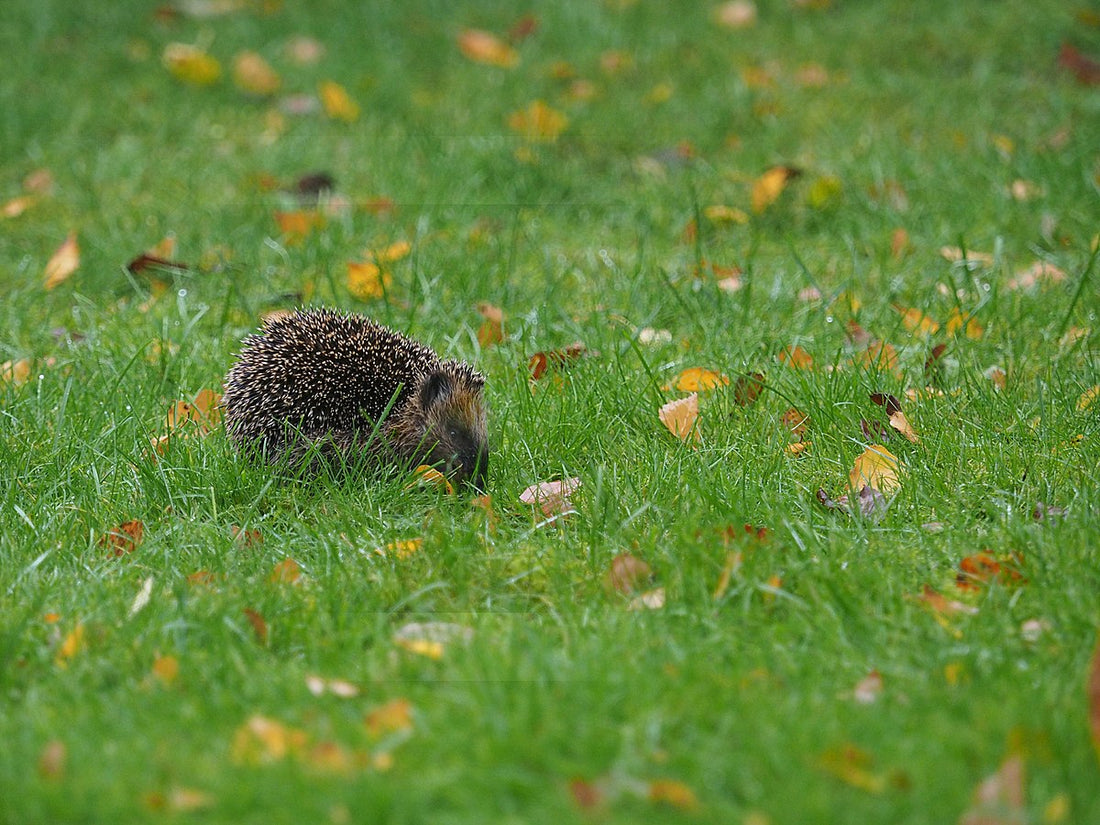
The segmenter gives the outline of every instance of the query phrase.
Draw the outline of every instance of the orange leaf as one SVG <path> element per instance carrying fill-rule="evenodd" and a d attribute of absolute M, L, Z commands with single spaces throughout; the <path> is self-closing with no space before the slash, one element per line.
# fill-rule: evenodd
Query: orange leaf
<path fill-rule="evenodd" d="M 982 326 L 972 315 L 961 312 L 957 307 L 953 309 L 951 314 L 944 326 L 945 331 L 948 335 L 953 336 L 961 329 L 965 328 L 965 333 L 968 338 L 976 340 L 982 337 L 984 331 Z"/>
<path fill-rule="evenodd" d="M 256 52 L 248 51 L 242 51 L 235 56 L 233 67 L 233 76 L 235 84 L 242 90 L 251 94 L 265 96 L 273 94 L 280 88 L 281 82 L 280 77 L 265 59 Z"/>
<path fill-rule="evenodd" d="M 44 286 L 45 290 L 51 290 L 66 280 L 76 271 L 80 264 L 80 252 L 76 234 L 71 232 L 64 242 L 60 245 L 47 262 L 44 275 Z"/>
<path fill-rule="evenodd" d="M 793 367 L 799 369 L 811 369 L 813 365 L 813 358 L 808 352 L 796 344 L 796 346 L 784 348 L 778 355 L 778 359 L 780 363 L 788 364 Z"/>
<path fill-rule="evenodd" d="M 751 192 L 751 204 L 753 212 L 758 214 L 762 212 L 777 200 L 784 190 L 790 180 L 800 174 L 799 170 L 785 166 L 777 166 L 769 169 L 754 181 Z"/>
<path fill-rule="evenodd" d="M 60 667 L 67 667 L 68 661 L 72 658 L 85 647 L 85 632 L 83 623 L 77 623 L 73 629 L 63 640 L 57 651 L 55 658 L 55 663 Z"/>
<path fill-rule="evenodd" d="M 502 342 L 505 337 L 503 326 L 503 310 L 487 302 L 478 303 L 477 309 L 484 319 L 477 336 L 479 344 L 483 349 Z"/>
<path fill-rule="evenodd" d="M 7 383 L 13 386 L 18 386 L 26 382 L 30 377 L 31 373 L 32 363 L 29 358 L 24 358 L 13 361 L 9 360 L 0 365 L 0 383 Z"/>
<path fill-rule="evenodd" d="M 659 419 L 669 430 L 672 434 L 685 441 L 690 438 L 697 442 L 701 442 L 701 435 L 696 426 L 699 413 L 698 396 L 695 392 L 685 398 L 670 402 L 662 406 L 659 411 Z"/>
<path fill-rule="evenodd" d="M 998 582 L 1004 585 L 1020 584 L 1025 582 L 1019 568 L 1023 561 L 1022 554 L 1014 553 L 1003 556 L 999 559 L 987 552 L 982 551 L 965 558 L 960 562 L 955 584 L 961 590 L 978 590 L 983 585 Z"/>
<path fill-rule="evenodd" d="M 350 123 L 359 119 L 360 109 L 358 105 L 349 95 L 343 86 L 333 81 L 326 80 L 321 82 L 318 87 L 323 109 L 329 118 Z"/>
<path fill-rule="evenodd" d="M 262 645 L 266 645 L 268 636 L 268 630 L 266 622 L 262 614 L 250 608 L 244 608 L 243 612 L 252 627 L 257 639 Z"/>
<path fill-rule="evenodd" d="M 269 581 L 274 584 L 295 584 L 300 580 L 301 574 L 301 570 L 299 564 L 292 558 L 288 557 L 275 565 L 271 574 L 269 577 Z"/>
<path fill-rule="evenodd" d="M 568 119 L 565 114 L 554 109 L 541 100 L 535 100 L 525 109 L 519 110 L 509 115 L 507 121 L 508 127 L 528 140 L 552 142 L 568 127 Z"/>
<path fill-rule="evenodd" d="M 904 325 L 911 331 L 923 337 L 925 337 L 936 332 L 939 328 L 939 324 L 935 321 L 922 313 L 919 309 L 909 308 L 894 304 L 893 307 L 902 317 Z"/>
<path fill-rule="evenodd" d="M 682 782 L 674 780 L 661 779 L 650 781 L 647 796 L 651 802 L 662 803 L 683 810 L 694 810 L 698 808 L 698 800 L 692 789 Z"/>
<path fill-rule="evenodd" d="M 353 296 L 361 300 L 382 299 L 392 286 L 392 275 L 387 271 L 382 270 L 377 263 L 370 262 L 348 262 L 348 289 Z"/>
<path fill-rule="evenodd" d="M 383 547 L 379 548 L 375 548 L 374 552 L 378 555 L 383 557 L 387 557 L 391 556 L 399 560 L 404 560 L 410 557 L 420 550 L 423 542 L 423 538 L 413 538 L 415 539 L 396 540 L 388 543 Z"/>
<path fill-rule="evenodd" d="M 415 479 L 407 485 L 405 489 L 411 489 L 418 486 L 433 486 L 441 488 L 447 494 L 452 496 L 455 492 L 455 488 L 449 479 L 440 471 L 430 465 L 418 465 L 413 472 Z"/>
<path fill-rule="evenodd" d="M 949 599 L 925 583 L 921 594 L 916 599 L 928 606 L 933 611 L 944 616 L 950 616 L 960 614 L 972 615 L 978 613 L 978 608 L 956 600 Z"/>
<path fill-rule="evenodd" d="M 325 218 L 323 214 L 312 210 L 300 210 L 296 211 L 274 211 L 274 217 L 288 245 L 295 245 L 301 243 L 312 231 L 322 228 L 325 224 Z"/>
<path fill-rule="evenodd" d="M 142 520 L 133 520 L 122 523 L 101 537 L 99 541 L 99 546 L 108 548 L 114 557 L 120 557 L 125 554 L 132 552 L 142 543 L 144 527 Z"/>
<path fill-rule="evenodd" d="M 717 387 L 729 385 L 730 381 L 728 377 L 721 373 L 709 369 L 698 367 L 692 367 L 682 371 L 673 385 L 667 385 L 663 388 L 667 391 L 673 388 L 679 391 L 688 392 L 695 392 L 711 390 Z"/>
<path fill-rule="evenodd" d="M 173 656 L 158 656 L 154 660 L 152 667 L 152 674 L 164 685 L 169 686 L 173 684 L 178 676 L 179 670 L 179 664 L 177 658 Z"/>
<path fill-rule="evenodd" d="M 549 351 L 536 352 L 528 361 L 528 367 L 533 380 L 539 380 L 551 366 L 561 368 L 588 354 L 586 346 L 582 342 L 577 341 L 561 349 Z"/>
<path fill-rule="evenodd" d="M 519 54 L 515 49 L 492 34 L 483 30 L 467 29 L 460 32 L 457 41 L 459 49 L 466 58 L 474 62 L 505 68 L 513 68 L 519 63 Z"/>
<path fill-rule="evenodd" d="M 628 553 L 623 553 L 618 555 L 613 559 L 604 579 L 605 589 L 627 595 L 631 594 L 649 585 L 654 577 L 651 567 L 645 562 Z"/>
<path fill-rule="evenodd" d="M 856 460 L 850 474 L 850 488 L 857 491 L 865 486 L 869 486 L 883 493 L 888 493 L 900 487 L 899 470 L 899 460 L 883 446 L 875 444 L 868 447 Z"/>
<path fill-rule="evenodd" d="M 869 369 L 891 373 L 897 377 L 901 377 L 901 372 L 898 366 L 898 357 L 895 349 L 888 343 L 877 341 L 872 341 L 865 351 L 861 352 L 856 360 L 857 363 Z"/>
<path fill-rule="evenodd" d="M 413 707 L 408 699 L 400 698 L 392 700 L 369 711 L 364 718 L 364 724 L 371 736 L 376 738 L 395 732 L 410 730 L 413 725 L 412 715 Z"/>

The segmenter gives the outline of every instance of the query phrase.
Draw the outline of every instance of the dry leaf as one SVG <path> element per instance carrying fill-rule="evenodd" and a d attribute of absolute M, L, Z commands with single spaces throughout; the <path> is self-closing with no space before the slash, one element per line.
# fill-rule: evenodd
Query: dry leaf
<path fill-rule="evenodd" d="M 45 290 L 51 290 L 68 279 L 77 269 L 80 264 L 80 252 L 76 234 L 71 232 L 64 242 L 60 245 L 47 262 L 44 274 L 44 286 Z"/>
<path fill-rule="evenodd" d="M 961 312 L 957 307 L 953 309 L 951 314 L 944 326 L 946 334 L 952 336 L 956 335 L 959 330 L 965 328 L 965 333 L 967 337 L 973 340 L 980 339 L 984 332 L 982 325 L 970 314 Z"/>
<path fill-rule="evenodd" d="M 179 80 L 193 85 L 204 86 L 214 84 L 221 77 L 221 66 L 218 60 L 208 54 L 197 46 L 181 43 L 169 43 L 162 52 L 162 62 L 171 74 Z"/>
<path fill-rule="evenodd" d="M 83 650 L 85 646 L 85 629 L 83 623 L 78 622 L 71 632 L 68 633 L 62 641 L 55 656 L 55 664 L 59 667 L 67 667 L 69 660 L 73 658 L 76 654 Z"/>
<path fill-rule="evenodd" d="M 473 630 L 463 625 L 445 622 L 413 622 L 405 625 L 395 631 L 393 638 L 395 644 L 413 653 L 437 660 L 442 658 L 447 645 L 456 642 L 468 643 L 473 637 Z"/>
<path fill-rule="evenodd" d="M 693 367 L 681 371 L 674 384 L 666 385 L 663 389 L 667 391 L 673 389 L 684 392 L 697 392 L 711 390 L 717 387 L 729 385 L 730 381 L 728 377 L 721 373 L 709 369 L 698 367 Z"/>
<path fill-rule="evenodd" d="M 382 270 L 375 262 L 347 262 L 348 278 L 347 282 L 349 291 L 353 296 L 361 300 L 369 300 L 383 298 L 392 288 L 392 275 L 387 271 Z"/>
<path fill-rule="evenodd" d="M 412 482 L 406 485 L 405 489 L 411 489 L 415 487 L 437 487 L 450 496 L 455 493 L 455 487 L 447 477 L 439 470 L 429 465 L 418 465 L 413 472 L 415 478 Z"/>
<path fill-rule="evenodd" d="M 987 552 L 983 551 L 964 558 L 959 565 L 959 571 L 956 576 L 956 586 L 961 590 L 978 591 L 982 586 L 995 582 L 1006 586 L 1025 583 L 1020 568 L 1023 562 L 1022 554 L 1011 553 L 998 558 Z"/>
<path fill-rule="evenodd" d="M 751 193 L 751 204 L 753 212 L 758 214 L 762 212 L 777 200 L 789 182 L 800 174 L 800 170 L 785 166 L 777 166 L 771 168 L 753 182 Z"/>
<path fill-rule="evenodd" d="M 784 428 L 796 436 L 800 437 L 804 436 L 808 429 L 809 423 L 809 417 L 795 408 L 792 407 L 787 409 L 782 415 L 781 420 Z"/>
<path fill-rule="evenodd" d="M 538 380 L 545 374 L 550 367 L 563 368 L 589 353 L 586 347 L 582 342 L 578 341 L 562 349 L 537 352 L 528 360 L 528 368 L 532 380 Z"/>
<path fill-rule="evenodd" d="M 858 358 L 854 359 L 855 363 L 868 369 L 889 373 L 899 378 L 902 376 L 898 363 L 898 357 L 895 349 L 888 343 L 877 341 L 872 341 L 864 352 L 859 354 Z"/>
<path fill-rule="evenodd" d="M 746 28 L 755 25 L 757 18 L 757 12 L 755 4 L 749 0 L 730 0 L 715 8 L 713 15 L 714 19 L 717 24 L 724 27 L 734 29 Z"/>
<path fill-rule="evenodd" d="M 6 383 L 14 386 L 18 386 L 24 383 L 30 378 L 32 370 L 32 361 L 28 358 L 24 358 L 13 361 L 9 360 L 0 365 L 0 383 Z"/>
<path fill-rule="evenodd" d="M 676 780 L 659 779 L 651 781 L 648 788 L 647 797 L 651 802 L 664 804 L 682 810 L 696 810 L 699 806 L 697 798 L 691 788 L 684 783 Z"/>
<path fill-rule="evenodd" d="M 924 314 L 918 309 L 904 307 L 893 303 L 894 310 L 901 314 L 903 322 L 906 328 L 920 336 L 925 337 L 938 331 L 939 327 L 938 323 Z"/>
<path fill-rule="evenodd" d="M 467 29 L 460 32 L 457 41 L 458 46 L 463 55 L 470 60 L 478 63 L 505 68 L 513 68 L 519 63 L 519 54 L 514 48 L 487 31 L 472 29 Z"/>
<path fill-rule="evenodd" d="M 288 557 L 275 565 L 268 579 L 271 584 L 294 584 L 298 583 L 301 577 L 301 570 L 299 564 L 292 558 Z"/>
<path fill-rule="evenodd" d="M 340 698 L 353 698 L 359 695 L 359 688 L 351 682 L 339 679 L 327 679 L 314 675 L 307 675 L 306 680 L 307 689 L 315 696 L 319 697 L 327 693 L 331 694 Z"/>
<path fill-rule="evenodd" d="M 308 741 L 305 732 L 285 725 L 278 721 L 261 715 L 254 715 L 235 731 L 230 751 L 232 761 L 237 764 L 250 765 L 269 764 L 302 752 Z"/>
<path fill-rule="evenodd" d="M 287 42 L 285 50 L 287 57 L 294 63 L 300 66 L 314 65 L 325 55 L 325 47 L 321 42 L 311 37 L 298 35 L 292 38 Z"/>
<path fill-rule="evenodd" d="M 650 585 L 654 578 L 652 569 L 647 563 L 628 553 L 621 553 L 614 558 L 604 578 L 604 587 L 609 592 L 617 592 L 624 595 L 630 595 Z"/>
<path fill-rule="evenodd" d="M 355 121 L 359 118 L 360 112 L 359 106 L 349 95 L 343 86 L 333 81 L 325 80 L 318 85 L 318 91 L 325 114 L 332 119 L 350 123 Z"/>
<path fill-rule="evenodd" d="M 1025 800 L 1024 766 L 1022 758 L 1018 755 L 1007 758 L 996 772 L 979 783 L 975 789 L 972 806 L 960 817 L 959 825 L 1024 825 L 1028 822 Z"/>
<path fill-rule="evenodd" d="M 993 255 L 989 253 L 976 251 L 967 249 L 965 251 L 959 247 L 953 246 L 945 246 L 940 248 L 940 255 L 947 260 L 951 262 L 957 262 L 964 261 L 970 263 L 974 263 L 989 267 L 993 266 L 994 260 Z"/>
<path fill-rule="evenodd" d="M 891 256 L 896 260 L 900 259 L 911 246 L 908 232 L 903 228 L 894 228 L 891 234 Z"/>
<path fill-rule="evenodd" d="M 122 523 L 101 537 L 99 541 L 99 546 L 107 548 L 112 556 L 119 557 L 132 552 L 140 545 L 143 539 L 144 526 L 142 520 L 133 520 Z"/>
<path fill-rule="evenodd" d="M 742 210 L 726 205 L 717 204 L 705 207 L 703 211 L 704 216 L 713 223 L 720 223 L 740 225 L 748 223 L 749 219 L 749 215 Z"/>
<path fill-rule="evenodd" d="M 1045 261 L 1038 260 L 1025 269 L 1018 270 L 1013 278 L 1007 282 L 1006 288 L 1013 291 L 1030 289 L 1038 285 L 1047 286 L 1061 283 L 1068 277 L 1063 270 Z"/>
<path fill-rule="evenodd" d="M 890 415 L 889 422 L 890 426 L 902 434 L 908 440 L 913 443 L 919 443 L 919 437 L 908 421 L 904 413 L 899 410 Z"/>
<path fill-rule="evenodd" d="M 1058 65 L 1068 71 L 1081 85 L 1092 86 L 1100 85 L 1100 62 L 1084 54 L 1069 42 L 1063 42 L 1060 48 L 1058 58 Z"/>
<path fill-rule="evenodd" d="M 978 613 L 978 608 L 957 600 L 949 599 L 930 586 L 925 584 L 920 595 L 916 599 L 938 614 L 945 616 L 964 615 L 973 615 Z"/>
<path fill-rule="evenodd" d="M 404 698 L 397 698 L 372 709 L 364 716 L 364 724 L 368 732 L 372 737 L 377 738 L 393 733 L 412 730 L 413 724 L 413 707 L 410 701 Z"/>
<path fill-rule="evenodd" d="M 1005 371 L 998 366 L 992 366 L 983 372 L 986 378 L 991 381 L 995 388 L 1003 391 L 1007 385 L 1007 377 Z"/>
<path fill-rule="evenodd" d="M 745 375 L 740 375 L 734 385 L 733 395 L 734 403 L 740 406 L 750 406 L 756 401 L 765 386 L 764 382 L 765 376 L 759 372 Z"/>
<path fill-rule="evenodd" d="M 1095 385 L 1083 392 L 1076 402 L 1076 410 L 1082 412 L 1090 408 L 1100 395 L 1100 385 Z"/>
<path fill-rule="evenodd" d="M 287 245 L 298 245 L 310 234 L 315 230 L 323 228 L 326 222 L 325 216 L 316 210 L 298 210 L 294 211 L 274 211 L 274 217 Z"/>
<path fill-rule="evenodd" d="M 849 477 L 850 488 L 856 491 L 868 486 L 887 494 L 900 487 L 899 471 L 900 467 L 898 458 L 882 445 L 875 444 L 869 446 L 856 460 Z"/>
<path fill-rule="evenodd" d="M 696 426 L 699 413 L 698 395 L 694 393 L 682 399 L 672 401 L 662 406 L 659 411 L 659 419 L 669 430 L 672 434 L 685 441 L 691 438 L 697 443 L 701 441 L 701 435 Z"/>
<path fill-rule="evenodd" d="M 869 753 L 850 743 L 827 749 L 818 759 L 818 767 L 838 779 L 851 786 L 873 794 L 880 794 L 888 787 L 887 776 L 872 771 L 873 759 Z"/>
<path fill-rule="evenodd" d="M 40 777 L 46 780 L 53 781 L 61 780 L 65 775 L 68 757 L 66 744 L 59 740 L 51 740 L 45 744 L 39 756 L 37 764 L 37 770 Z"/>
<path fill-rule="evenodd" d="M 662 609 L 665 604 L 665 587 L 659 587 L 652 590 L 639 594 L 632 598 L 626 608 L 631 611 L 648 610 L 655 610 Z"/>
<path fill-rule="evenodd" d="M 784 448 L 784 451 L 789 455 L 796 457 L 810 450 L 812 446 L 813 441 L 800 441 L 787 444 Z"/>
<path fill-rule="evenodd" d="M 779 362 L 783 364 L 788 364 L 793 367 L 799 369 L 812 369 L 813 365 L 813 358 L 808 352 L 796 344 L 795 346 L 784 348 L 777 356 Z"/>
<path fill-rule="evenodd" d="M 281 82 L 280 77 L 265 59 L 257 53 L 252 51 L 242 51 L 235 56 L 233 66 L 233 76 L 235 84 L 242 90 L 252 95 L 267 96 L 273 94 L 280 88 Z"/>
<path fill-rule="evenodd" d="M 891 394 L 878 392 L 870 394 L 869 399 L 874 403 L 885 408 L 888 415 L 892 415 L 901 411 L 900 402 L 896 397 Z"/>
<path fill-rule="evenodd" d="M 265 620 L 261 613 L 251 608 L 244 608 L 243 612 L 246 618 L 252 627 L 255 635 L 261 645 L 266 645 L 268 637 L 268 628 Z"/>
<path fill-rule="evenodd" d="M 565 114 L 554 109 L 541 100 L 535 100 L 525 109 L 516 111 L 509 115 L 507 122 L 509 128 L 528 140 L 535 141 L 553 142 L 568 126 L 569 121 Z"/>
<path fill-rule="evenodd" d="M 872 704 L 880 698 L 884 686 L 881 674 L 876 670 L 872 670 L 869 674 L 858 682 L 854 688 L 852 696 L 855 701 L 860 704 Z"/>
<path fill-rule="evenodd" d="M 546 518 L 552 518 L 559 515 L 565 515 L 575 512 L 572 503 L 571 498 L 581 485 L 581 481 L 575 477 L 567 479 L 537 483 L 526 488 L 519 496 L 520 502 L 526 505 L 537 505 Z"/>
<path fill-rule="evenodd" d="M 503 327 L 503 309 L 486 302 L 480 302 L 477 307 L 477 311 L 484 319 L 477 335 L 479 345 L 484 348 L 503 342 L 505 338 Z"/>
<path fill-rule="evenodd" d="M 423 542 L 422 538 L 396 540 L 388 543 L 383 547 L 375 548 L 374 552 L 378 555 L 384 557 L 393 557 L 399 560 L 404 560 L 409 558 L 421 549 Z"/>
<path fill-rule="evenodd" d="M 173 656 L 163 656 L 157 655 L 154 660 L 151 670 L 151 674 L 165 686 L 170 686 L 175 682 L 178 677 L 179 671 L 179 663 L 177 658 Z"/>
<path fill-rule="evenodd" d="M 36 198 L 31 195 L 24 195 L 12 198 L 0 206 L 0 216 L 10 219 L 17 217 L 22 214 L 36 202 Z"/>

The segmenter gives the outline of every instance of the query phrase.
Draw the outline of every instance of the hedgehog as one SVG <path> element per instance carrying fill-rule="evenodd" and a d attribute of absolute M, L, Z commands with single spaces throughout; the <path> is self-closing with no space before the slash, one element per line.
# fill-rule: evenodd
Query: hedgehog
<path fill-rule="evenodd" d="M 222 404 L 228 436 L 239 451 L 258 454 L 270 462 L 314 473 L 321 467 L 412 467 L 428 463 L 456 480 L 484 491 L 489 473 L 484 377 L 465 362 L 441 359 L 432 349 L 364 316 L 326 308 L 307 308 L 273 319 L 243 341 L 241 351 L 225 379 Z"/>

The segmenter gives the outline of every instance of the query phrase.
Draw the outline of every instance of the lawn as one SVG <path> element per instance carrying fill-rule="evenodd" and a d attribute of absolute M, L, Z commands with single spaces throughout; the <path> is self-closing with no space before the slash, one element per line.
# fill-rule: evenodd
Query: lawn
<path fill-rule="evenodd" d="M 1100 339 L 1100 66 L 1100 17 L 1086 2 L 806 2 L 706 3 L 592 0 L 529 3 L 230 0 L 88 3 L 8 0 L 0 36 L 0 822 L 390 822 L 1075 823 L 1100 822 L 1100 561 Z M 242 341 L 271 312 L 328 304 L 369 315 L 485 373 L 493 454 L 487 498 L 452 493 L 401 473 L 294 479 L 234 454 L 213 399 Z M 524 492 L 540 482 L 569 492 L 524 504 Z"/>

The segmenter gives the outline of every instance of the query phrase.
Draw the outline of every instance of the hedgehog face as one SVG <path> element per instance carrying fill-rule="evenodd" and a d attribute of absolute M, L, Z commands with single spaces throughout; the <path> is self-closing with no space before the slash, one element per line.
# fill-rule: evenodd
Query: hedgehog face
<path fill-rule="evenodd" d="M 445 473 L 460 482 L 467 483 L 482 491 L 487 490 L 488 466 L 488 449 L 485 405 L 483 395 L 484 379 L 464 366 L 461 370 L 441 370 L 431 373 L 421 384 L 418 395 L 421 408 L 424 412 L 426 426 L 423 441 L 427 463 L 443 468 Z"/>

